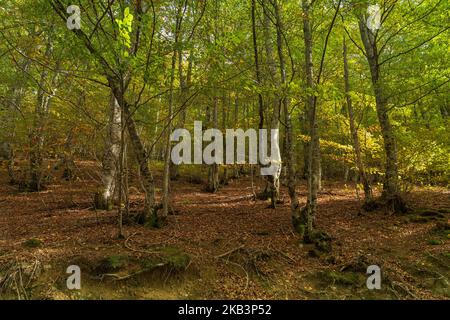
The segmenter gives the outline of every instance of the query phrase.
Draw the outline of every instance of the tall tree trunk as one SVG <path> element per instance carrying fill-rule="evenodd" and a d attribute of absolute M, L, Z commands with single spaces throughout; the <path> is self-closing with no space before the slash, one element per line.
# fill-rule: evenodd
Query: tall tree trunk
<path fill-rule="evenodd" d="M 165 138 L 166 136 L 165 147 L 164 165 L 163 184 L 163 192 L 162 201 L 163 209 L 162 213 L 160 217 L 160 223 L 165 224 L 169 213 L 170 207 L 169 200 L 170 202 L 170 184 L 171 150 L 171 143 L 170 139 L 172 128 L 173 107 L 174 93 L 174 87 L 175 71 L 177 56 L 176 51 L 174 51 L 172 57 L 171 72 L 170 81 L 169 98 L 168 121 L 165 131 L 166 131 Z"/>
<path fill-rule="evenodd" d="M 183 8 L 187 5 L 187 1 L 181 1 L 178 5 L 174 33 L 175 36 L 173 46 L 169 91 L 169 96 L 168 121 L 166 129 L 166 134 L 164 164 L 163 182 L 162 209 L 162 213 L 159 220 L 160 225 L 166 224 L 170 209 L 170 180 L 171 172 L 170 174 L 171 162 L 171 138 L 173 115 L 174 91 L 175 73 L 178 54 L 181 58 L 183 54 L 180 54 L 181 48 L 178 48 L 179 45 L 180 31 L 183 18 L 182 13 Z"/>
<path fill-rule="evenodd" d="M 208 184 L 207 189 L 209 192 L 216 193 L 219 189 L 219 168 L 218 164 L 215 163 L 209 166 L 208 175 Z M 218 128 L 218 103 L 219 99 L 215 95 L 213 105 L 212 116 L 213 128 Z"/>
<path fill-rule="evenodd" d="M 383 199 L 393 212 L 405 212 L 407 209 L 406 205 L 399 193 L 398 180 L 398 167 L 396 141 L 389 115 L 388 102 L 385 90 L 385 85 L 382 80 L 381 72 L 380 68 L 377 41 L 373 33 L 368 28 L 366 24 L 366 19 L 362 16 L 359 21 L 359 27 L 362 41 L 364 46 L 367 59 L 370 68 L 371 76 L 376 102 L 376 108 L 384 143 L 384 147 L 386 158 L 386 165 L 383 192 Z"/>
<path fill-rule="evenodd" d="M 120 135 L 120 141 L 118 163 L 118 172 L 116 176 L 116 183 L 118 186 L 118 239 L 124 239 L 123 226 L 123 207 L 122 207 L 124 198 L 127 202 L 128 201 L 128 193 L 128 189 L 125 190 L 124 185 L 124 170 L 126 154 L 125 131 L 121 126 Z M 123 112 L 120 112 L 120 124 L 125 123 L 124 114 Z M 125 205 L 128 211 L 128 202 Z M 113 103 L 116 104 L 115 98 Z"/>
<path fill-rule="evenodd" d="M 1 128 L 5 134 L 5 141 L 2 142 L 1 148 L 3 156 L 7 161 L 7 169 L 11 184 L 15 184 L 19 181 L 16 180 L 14 169 L 15 159 L 15 150 L 14 146 L 16 134 L 16 126 L 17 116 L 22 106 L 22 102 L 25 93 L 25 89 L 23 85 L 24 81 L 20 78 L 18 78 L 12 88 L 6 100 L 7 106 L 5 117 L 1 119 L 2 123 Z M 31 59 L 25 58 L 23 62 L 18 65 L 17 71 L 26 74 L 28 71 L 31 64 Z"/>
<path fill-rule="evenodd" d="M 345 38 L 344 36 L 343 45 L 344 76 L 345 88 L 347 107 L 350 125 L 350 129 L 353 145 L 355 156 L 356 164 L 358 169 L 360 180 L 362 184 L 364 189 L 365 199 L 365 204 L 369 205 L 373 200 L 373 196 L 372 189 L 369 182 L 365 169 L 361 154 L 360 140 L 359 139 L 357 126 L 356 126 L 354 113 L 350 91 L 349 72 L 347 54 L 347 47 Z"/>
<path fill-rule="evenodd" d="M 280 90 L 280 82 L 277 76 L 276 64 L 274 56 L 274 52 L 271 32 L 270 23 L 269 8 L 268 10 L 269 1 L 265 0 L 263 3 L 264 18 L 263 22 L 264 34 L 264 43 L 269 75 L 269 84 Z M 267 185 L 264 193 L 267 193 L 271 200 L 271 206 L 276 209 L 276 205 L 280 200 L 280 176 L 278 175 L 267 176 Z M 270 128 L 274 130 L 279 130 L 280 110 L 280 99 L 276 93 L 272 100 L 272 114 Z M 282 163 L 279 164 L 281 170 Z"/>
<path fill-rule="evenodd" d="M 23 88 L 17 87 L 11 90 L 10 101 L 8 101 L 8 107 L 7 112 L 5 116 L 2 120 L 3 124 L 2 129 L 6 136 L 6 140 L 2 142 L 1 151 L 2 149 L 2 157 L 7 160 L 7 169 L 11 185 L 17 183 L 14 171 L 15 154 L 14 147 L 14 143 L 16 132 L 16 118 L 18 113 L 17 110 L 20 110 L 24 93 Z M 29 63 L 28 62 L 24 68 L 28 68 Z"/>
<path fill-rule="evenodd" d="M 261 78 L 261 72 L 259 60 L 259 53 L 257 40 L 256 25 L 256 0 L 252 0 L 251 12 L 252 24 L 252 29 L 253 47 L 254 53 L 255 71 L 256 81 L 258 86 L 261 87 L 262 83 Z M 262 94 L 258 91 L 258 99 L 259 121 L 259 129 L 263 129 L 264 125 L 264 106 Z"/>
<path fill-rule="evenodd" d="M 223 132 L 226 132 L 228 124 L 228 101 L 229 101 L 224 91 L 222 102 L 222 128 Z M 223 176 L 221 183 L 223 185 L 228 185 L 229 183 L 229 178 L 228 165 L 226 164 L 224 165 Z M 226 147 L 226 146 L 227 145 L 224 145 L 224 151 Z M 226 143 L 224 140 L 224 144 L 227 144 Z"/>
<path fill-rule="evenodd" d="M 236 93 L 234 105 L 234 129 L 236 130 L 238 126 L 239 122 L 239 98 L 237 93 Z M 236 164 L 234 164 L 233 169 L 233 177 L 234 179 L 238 179 L 240 175 L 240 165 Z M 237 157 L 237 146 L 235 146 L 234 153 L 234 159 L 238 158 Z"/>
<path fill-rule="evenodd" d="M 44 138 L 45 124 L 47 119 L 49 106 L 51 98 L 42 89 L 38 89 L 38 94 L 37 103 L 35 108 L 35 112 L 32 132 L 30 134 L 30 175 L 29 190 L 38 192 L 42 190 L 43 185 L 42 181 L 43 177 L 43 151 L 45 136 Z M 44 71 L 41 77 L 41 85 L 45 85 L 47 71 Z"/>
<path fill-rule="evenodd" d="M 305 69 L 307 90 L 308 94 L 306 100 L 306 109 L 308 113 L 309 130 L 310 138 L 308 146 L 307 167 L 307 178 L 308 194 L 306 207 L 302 209 L 299 222 L 300 226 L 298 231 L 303 235 L 305 241 L 310 241 L 312 238 L 317 206 L 317 196 L 320 185 L 320 143 L 318 129 L 316 99 L 313 93 L 315 86 L 313 75 L 313 46 L 310 11 L 311 5 L 309 0 L 302 0 L 303 16 L 303 26 L 305 50 Z"/>
<path fill-rule="evenodd" d="M 192 67 L 193 59 L 192 53 L 191 51 L 188 60 L 187 74 L 188 75 L 184 76 L 183 63 L 183 54 L 181 46 L 178 50 L 178 69 L 180 85 L 180 100 L 181 104 L 185 104 L 189 96 L 190 89 L 191 83 L 192 71 L 193 65 Z M 187 106 L 185 105 L 182 109 L 180 113 L 179 119 L 178 128 L 184 128 L 186 123 L 187 115 Z M 172 163 L 174 162 L 170 162 L 171 166 L 170 170 L 171 180 L 177 180 L 179 177 L 179 166 Z"/>
<path fill-rule="evenodd" d="M 293 224 L 296 225 L 300 214 L 300 210 L 298 196 L 296 190 L 296 173 L 295 166 L 294 145 L 293 128 L 291 116 L 289 108 L 290 103 L 290 99 L 285 92 L 285 94 L 280 101 L 283 106 L 284 117 L 286 128 L 285 132 L 286 134 L 285 142 L 286 158 L 286 164 L 288 180 L 288 191 L 291 202 L 291 211 Z M 273 1 L 274 7 L 276 24 L 277 44 L 279 63 L 281 80 L 281 84 L 284 88 L 287 83 L 286 66 L 283 48 L 283 38 L 284 26 L 282 18 L 282 9 L 279 4 L 278 0 Z"/>
<path fill-rule="evenodd" d="M 44 136 L 46 123 L 51 100 L 52 98 L 48 91 L 52 92 L 53 88 L 48 88 L 49 70 L 44 68 L 40 75 L 39 86 L 37 94 L 37 98 L 32 129 L 30 135 L 30 152 L 29 156 L 30 172 L 29 190 L 38 192 L 42 190 L 43 185 L 42 181 L 43 177 L 43 150 L 45 138 Z M 51 58 L 53 51 L 53 46 L 51 37 L 50 35 L 47 41 L 45 56 L 47 61 Z M 56 74 L 50 82 L 52 87 L 56 78 Z"/>
<path fill-rule="evenodd" d="M 129 137 L 139 168 L 140 177 L 142 187 L 145 193 L 145 202 L 144 211 L 140 216 L 138 220 L 139 223 L 146 223 L 148 222 L 152 225 L 157 225 L 158 218 L 155 203 L 155 195 L 154 180 L 148 164 L 148 154 L 141 140 L 127 102 L 123 100 L 118 99 L 118 101 L 123 101 L 122 110 L 124 113 L 125 122 L 124 124 L 127 129 Z"/>
<path fill-rule="evenodd" d="M 121 144 L 122 118 L 122 114 L 120 106 L 115 96 L 111 93 L 109 105 L 109 117 L 108 132 L 105 147 L 105 151 L 102 163 L 102 188 L 98 194 L 96 194 L 96 208 L 102 210 L 112 210 L 116 188 L 116 176 L 119 164 Z"/>

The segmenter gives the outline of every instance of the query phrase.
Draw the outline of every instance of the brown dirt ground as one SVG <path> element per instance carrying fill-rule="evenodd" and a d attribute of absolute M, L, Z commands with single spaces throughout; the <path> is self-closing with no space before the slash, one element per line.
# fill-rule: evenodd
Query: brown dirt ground
<path fill-rule="evenodd" d="M 334 182 L 326 182 L 320 196 L 317 226 L 332 236 L 333 253 L 318 258 L 309 256 L 310 246 L 301 244 L 298 237 L 292 231 L 288 200 L 276 210 L 268 208 L 268 202 L 251 200 L 251 183 L 248 177 L 233 181 L 214 195 L 203 192 L 201 185 L 189 183 L 183 179 L 173 184 L 173 206 L 177 214 L 170 217 L 168 226 L 157 230 L 131 224 L 125 226 L 126 240 L 117 239 L 116 212 L 95 211 L 92 207 L 93 194 L 97 185 L 98 167 L 93 162 L 78 162 L 78 179 L 73 182 L 54 180 L 46 190 L 38 193 L 23 193 L 8 184 L 6 171 L 2 168 L 0 172 L 0 273 L 15 261 L 24 268 L 38 261 L 40 272 L 32 272 L 32 282 L 24 284 L 26 294 L 17 293 L 17 289 L 0 291 L 0 298 L 67 299 L 310 299 L 449 299 L 449 248 L 448 235 L 437 245 L 432 245 L 434 223 L 407 223 L 404 216 L 395 216 L 381 212 L 359 215 L 359 204 L 353 186 Z M 450 191 L 438 188 L 416 188 L 405 196 L 413 208 L 450 209 Z M 343 267 L 362 256 L 383 268 L 383 286 L 381 291 L 369 291 L 365 286 L 365 274 L 358 271 L 354 273 L 341 271 Z M 158 260 L 167 250 L 189 256 L 189 261 L 180 268 L 157 268 L 133 275 L 137 261 Z M 102 259 L 112 256 L 126 257 L 127 261 L 134 261 L 110 276 L 98 277 L 97 267 Z M 76 292 L 65 289 L 66 269 L 71 263 L 82 267 L 82 289 Z M 142 206 L 143 196 L 137 188 L 132 188 L 131 210 L 136 211 Z M 23 244 L 30 239 L 39 239 L 43 244 L 37 248 L 29 248 Z M 303 182 L 298 191 L 302 200 L 307 196 Z M 283 189 L 283 198 L 289 198 Z M 129 278 L 120 280 L 125 275 Z"/>

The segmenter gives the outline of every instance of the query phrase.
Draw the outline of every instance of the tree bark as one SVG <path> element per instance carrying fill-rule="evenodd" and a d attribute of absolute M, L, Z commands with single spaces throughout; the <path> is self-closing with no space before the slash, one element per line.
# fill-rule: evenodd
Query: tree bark
<path fill-rule="evenodd" d="M 24 89 L 18 85 L 14 88 L 12 88 L 10 96 L 10 101 L 8 101 L 8 107 L 6 116 L 2 119 L 4 126 L 2 126 L 2 130 L 4 130 L 6 136 L 6 140 L 2 142 L 1 151 L 2 149 L 1 156 L 7 160 L 7 170 L 11 185 L 17 183 L 14 171 L 15 154 L 14 147 L 14 143 L 16 132 L 16 118 L 18 113 L 17 110 L 20 110 L 24 94 Z M 27 61 L 22 69 L 25 73 L 30 63 Z"/>
<path fill-rule="evenodd" d="M 237 92 L 236 94 L 234 104 L 234 129 L 238 129 L 237 128 L 239 121 L 239 98 Z M 234 179 L 238 179 L 240 176 L 240 165 L 236 164 L 234 164 L 233 167 L 233 177 Z M 237 155 L 237 146 L 235 146 L 234 153 L 234 159 L 236 159 Z"/>
<path fill-rule="evenodd" d="M 273 85 L 278 89 L 280 89 L 280 82 L 277 76 L 276 64 L 274 56 L 274 52 L 270 26 L 270 13 L 268 9 L 269 1 L 265 0 L 263 3 L 264 18 L 263 22 L 264 34 L 264 43 L 269 75 L 269 85 Z M 267 176 L 267 185 L 264 194 L 267 193 L 271 200 L 271 207 L 276 208 L 277 203 L 280 202 L 280 175 Z M 270 129 L 279 130 L 280 110 L 280 99 L 276 93 L 272 100 L 272 116 L 270 125 Z M 280 172 L 282 164 L 280 164 Z"/>
<path fill-rule="evenodd" d="M 116 193 L 116 177 L 119 163 L 121 144 L 122 118 L 122 114 L 120 106 L 117 100 L 113 94 L 111 94 L 109 105 L 109 117 L 108 132 L 105 147 L 105 151 L 102 163 L 102 188 L 96 196 L 96 208 L 102 210 L 112 210 L 114 201 L 114 196 Z"/>
<path fill-rule="evenodd" d="M 184 76 L 183 63 L 183 53 L 181 47 L 178 50 L 178 69 L 180 85 L 180 100 L 181 104 L 185 103 L 189 97 L 190 88 L 191 84 L 192 70 L 193 59 L 192 52 L 189 53 L 187 72 L 186 76 Z M 188 107 L 184 106 L 180 113 L 179 120 L 178 128 L 184 128 L 186 123 L 187 113 L 187 108 Z M 170 170 L 171 180 L 177 180 L 179 177 L 179 166 L 172 163 L 174 162 L 170 162 L 171 166 Z"/>
<path fill-rule="evenodd" d="M 254 50 L 255 73 L 257 85 L 261 88 L 262 83 L 261 78 L 261 70 L 259 60 L 259 54 L 257 38 L 256 25 L 256 0 L 252 0 L 251 12 L 252 26 L 253 52 Z M 262 95 L 259 91 L 258 93 L 259 127 L 259 129 L 263 129 L 264 125 L 264 104 Z"/>
<path fill-rule="evenodd" d="M 165 138 L 166 136 L 165 147 L 164 165 L 163 182 L 163 192 L 162 201 L 163 209 L 162 213 L 160 217 L 160 223 L 165 223 L 167 219 L 169 213 L 170 207 L 169 200 L 170 202 L 170 178 L 171 156 L 171 143 L 170 139 L 172 128 L 173 107 L 174 93 L 174 89 L 175 69 L 176 65 L 177 55 L 176 51 L 174 50 L 172 57 L 169 98 L 168 121 L 165 131 L 166 131 Z"/>
<path fill-rule="evenodd" d="M 384 143 L 384 148 L 386 157 L 385 161 L 385 175 L 382 198 L 393 212 L 404 212 L 407 210 L 406 205 L 399 193 L 398 180 L 398 167 L 396 141 L 389 115 L 387 94 L 385 92 L 385 85 L 382 80 L 377 44 L 375 36 L 367 27 L 365 18 L 362 16 L 359 21 L 359 26 L 361 37 L 365 49 L 365 53 L 370 68 L 372 83 L 376 101 L 376 108 L 379 122 Z"/>
<path fill-rule="evenodd" d="M 314 95 L 315 85 L 313 77 L 313 45 L 310 12 L 311 5 L 309 0 L 302 0 L 303 16 L 303 26 L 305 50 L 305 68 L 307 93 L 306 104 L 306 109 L 308 114 L 309 130 L 310 138 L 308 146 L 307 167 L 307 183 L 308 191 L 307 204 L 301 211 L 301 215 L 298 222 L 299 226 L 297 231 L 303 236 L 305 241 L 311 241 L 314 230 L 314 226 L 317 206 L 317 196 L 320 185 L 320 143 L 318 129 L 316 99 Z"/>
<path fill-rule="evenodd" d="M 14 148 L 16 133 L 16 128 L 17 116 L 21 111 L 23 98 L 25 94 L 24 79 L 19 77 L 15 82 L 12 87 L 9 94 L 5 100 L 6 104 L 6 112 L 5 116 L 1 121 L 1 129 L 5 134 L 5 140 L 2 142 L 0 150 L 1 156 L 7 160 L 7 169 L 11 184 L 14 184 L 18 183 L 14 172 L 15 156 L 15 148 Z M 31 64 L 31 59 L 25 57 L 17 67 L 18 74 L 20 73 L 27 74 L 28 71 Z M 30 54 L 26 51 L 26 55 Z"/>
<path fill-rule="evenodd" d="M 155 205 L 155 197 L 154 180 L 148 164 L 148 157 L 147 152 L 141 140 L 137 130 L 135 122 L 130 111 L 128 103 L 122 99 L 123 103 L 122 110 L 124 113 L 125 123 L 129 136 L 130 141 L 138 164 L 142 187 L 145 193 L 145 202 L 144 211 L 138 220 L 139 223 L 145 223 L 150 222 L 151 225 L 156 225 L 158 220 L 157 211 Z"/>
<path fill-rule="evenodd" d="M 216 193 L 219 189 L 219 168 L 218 164 L 215 163 L 209 166 L 208 175 L 208 183 L 207 190 L 212 193 Z M 218 128 L 218 101 L 219 101 L 218 97 L 214 97 L 213 109 L 212 116 L 213 128 Z"/>
<path fill-rule="evenodd" d="M 289 108 L 290 104 L 290 98 L 286 93 L 282 98 L 280 102 L 283 107 L 284 118 L 286 127 L 285 133 L 286 133 L 285 143 L 286 157 L 286 164 L 288 179 L 288 191 L 291 202 L 291 213 L 294 226 L 296 225 L 300 212 L 298 196 L 296 190 L 296 175 L 295 164 L 294 147 L 293 126 Z M 277 44 L 279 63 L 279 68 L 282 88 L 287 85 L 286 66 L 283 45 L 283 38 L 284 26 L 282 18 L 282 9 L 279 4 L 278 0 L 273 1 L 274 7 L 276 24 Z"/>
<path fill-rule="evenodd" d="M 30 172 L 29 190 L 38 192 L 42 190 L 43 185 L 42 181 L 43 177 L 43 150 L 45 138 L 45 128 L 52 97 L 48 92 L 53 90 L 53 88 L 48 88 L 48 83 L 49 71 L 44 68 L 40 75 L 37 93 L 37 99 L 35 109 L 33 125 L 30 135 L 30 152 L 29 156 Z M 53 51 L 53 45 L 51 37 L 50 35 L 47 41 L 45 56 L 47 61 L 51 58 Z M 56 74 L 50 82 L 52 86 L 56 78 Z"/>
<path fill-rule="evenodd" d="M 356 164 L 358 169 L 360 180 L 363 186 L 365 197 L 365 204 L 370 204 L 373 200 L 373 196 L 372 189 L 369 182 L 366 172 L 364 164 L 362 159 L 361 152 L 360 142 L 358 134 L 358 129 L 356 125 L 352 101 L 350 93 L 349 70 L 348 66 L 347 51 L 347 47 L 346 42 L 344 36 L 343 45 L 344 76 L 345 90 L 346 95 L 347 109 L 349 118 L 350 126 L 350 131 L 352 139 L 355 156 Z"/>

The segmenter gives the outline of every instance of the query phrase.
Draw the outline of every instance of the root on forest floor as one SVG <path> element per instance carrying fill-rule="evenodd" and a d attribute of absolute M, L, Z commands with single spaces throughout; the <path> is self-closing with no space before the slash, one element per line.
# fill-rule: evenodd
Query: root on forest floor
<path fill-rule="evenodd" d="M 388 196 L 390 197 L 383 196 L 378 199 L 372 199 L 364 202 L 362 206 L 362 210 L 366 212 L 372 212 L 383 209 L 390 213 L 397 214 L 405 214 L 411 212 L 411 209 L 400 195 Z"/>
<path fill-rule="evenodd" d="M 42 265 L 40 261 L 36 259 L 32 262 L 28 263 L 16 261 L 9 262 L 0 266 L 0 294 L 12 293 L 16 294 L 18 300 L 27 300 L 31 297 L 29 291 L 33 283 L 39 276 L 42 270 Z"/>

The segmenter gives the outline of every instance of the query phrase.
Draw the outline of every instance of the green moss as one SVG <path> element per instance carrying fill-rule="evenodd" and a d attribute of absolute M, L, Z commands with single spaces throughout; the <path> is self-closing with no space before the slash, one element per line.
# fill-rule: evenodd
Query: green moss
<path fill-rule="evenodd" d="M 191 259 L 189 255 L 179 249 L 175 247 L 173 247 L 167 246 L 160 249 L 161 253 L 165 254 L 164 255 L 163 259 L 166 264 L 170 267 L 176 270 L 179 270 L 186 269 Z"/>
<path fill-rule="evenodd" d="M 186 269 L 190 261 L 190 257 L 188 255 L 184 254 L 180 254 L 178 255 L 173 255 L 168 257 L 167 260 L 170 267 L 177 270 Z"/>
<path fill-rule="evenodd" d="M 305 234 L 306 228 L 307 227 L 303 224 L 299 224 L 296 229 L 297 233 L 299 234 L 300 238 L 303 238 Z"/>
<path fill-rule="evenodd" d="M 155 215 L 151 215 L 150 219 L 147 220 L 149 221 L 146 221 L 144 226 L 147 228 L 151 229 L 155 229 L 159 228 L 157 220 L 157 217 Z"/>
<path fill-rule="evenodd" d="M 432 231 L 432 235 L 437 238 L 434 238 L 436 239 L 430 241 L 429 244 L 434 245 L 438 245 L 443 244 L 446 240 L 450 239 L 450 226 L 448 222 L 445 222 L 441 221 L 437 223 L 435 227 Z"/>
<path fill-rule="evenodd" d="M 332 270 L 330 271 L 324 271 L 319 273 L 319 277 L 328 284 L 331 285 L 333 284 L 337 285 L 346 286 L 360 286 L 362 282 L 362 275 L 352 272 L 339 272 Z"/>
<path fill-rule="evenodd" d="M 111 272 L 116 271 L 124 267 L 128 264 L 129 259 L 127 256 L 117 255 L 112 255 L 107 257 L 106 257 L 102 260 L 101 260 L 99 265 L 97 268 L 97 270 L 103 273 Z"/>
<path fill-rule="evenodd" d="M 186 269 L 189 264 L 191 260 L 190 256 L 178 248 L 168 246 L 156 249 L 161 255 L 158 257 L 149 257 L 145 259 L 141 259 L 139 262 L 142 268 L 149 270 L 162 266 L 170 268 L 173 270 L 182 270 Z"/>
<path fill-rule="evenodd" d="M 42 246 L 42 241 L 36 238 L 32 238 L 27 240 L 22 244 L 26 247 L 29 248 L 38 248 Z"/>
<path fill-rule="evenodd" d="M 435 239 L 431 239 L 433 240 L 429 240 L 428 244 L 431 245 L 439 245 L 443 244 L 441 240 Z"/>

